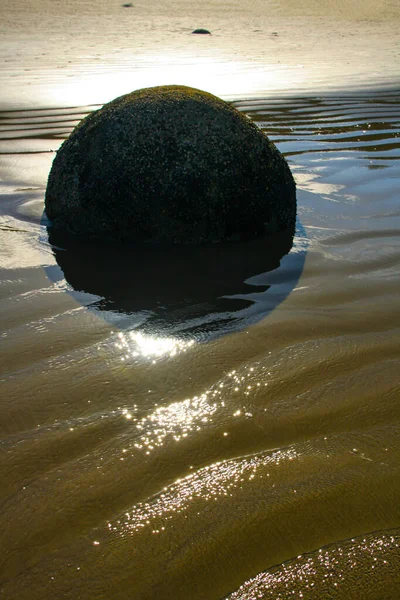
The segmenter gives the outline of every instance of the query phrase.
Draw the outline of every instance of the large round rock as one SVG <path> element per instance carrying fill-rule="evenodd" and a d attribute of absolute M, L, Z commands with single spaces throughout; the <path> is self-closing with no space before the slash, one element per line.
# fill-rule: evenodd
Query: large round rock
<path fill-rule="evenodd" d="M 82 120 L 58 151 L 49 176 L 45 200 L 45 209 L 55 231 L 103 238 L 126 239 L 136 242 L 196 243 L 255 237 L 265 233 L 294 227 L 296 212 L 295 184 L 287 163 L 275 146 L 255 124 L 229 104 L 210 94 L 184 86 L 161 86 L 137 91 L 118 98 Z"/>

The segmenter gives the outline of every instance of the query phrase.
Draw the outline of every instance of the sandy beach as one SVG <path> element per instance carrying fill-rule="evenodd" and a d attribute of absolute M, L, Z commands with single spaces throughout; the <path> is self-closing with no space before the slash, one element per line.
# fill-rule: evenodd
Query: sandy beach
<path fill-rule="evenodd" d="M 400 223 L 400 5 L 396 0 L 221 1 L 30 0 L 20 3 L 2 0 L 0 10 L 0 462 L 1 474 L 0 597 L 9 600 L 242 600 L 301 597 L 307 600 L 396 600 L 400 599 L 400 454 L 399 306 Z M 177 249 L 159 259 L 157 251 L 120 254 L 52 245 L 43 211 L 47 177 L 56 151 L 82 118 L 104 102 L 132 90 L 165 83 L 195 86 L 230 100 L 268 135 L 286 157 L 297 184 L 297 225 L 295 238 L 270 250 L 260 242 L 226 248 Z M 207 28 L 212 35 L 192 35 L 195 28 Z"/>
<path fill-rule="evenodd" d="M 1 27 L 0 42 L 2 92 L 1 103 L 2 107 L 44 106 L 78 106 L 103 103 L 121 94 L 147 86 L 175 83 L 195 86 L 226 98 L 241 98 L 244 91 L 249 96 L 315 93 L 397 85 L 400 73 L 400 45 L 398 33 L 400 22 L 400 6 L 393 0 L 382 0 L 378 2 L 310 1 L 299 3 L 292 0 L 244 2 L 152 2 L 136 1 L 127 9 L 118 1 L 74 1 L 46 0 L 17 3 L 6 0 L 0 6 Z M 203 26 L 211 32 L 210 36 L 192 35 L 192 30 Z"/>

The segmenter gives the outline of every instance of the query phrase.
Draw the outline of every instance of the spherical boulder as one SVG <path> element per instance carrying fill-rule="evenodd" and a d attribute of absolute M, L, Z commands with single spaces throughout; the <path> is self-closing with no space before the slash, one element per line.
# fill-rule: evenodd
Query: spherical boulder
<path fill-rule="evenodd" d="M 54 231 L 92 237 L 155 243 L 200 243 L 249 238 L 294 227 L 296 212 L 295 184 L 287 163 L 275 146 L 257 126 L 231 105 L 208 93 L 183 86 L 162 86 L 137 91 L 115 99 L 81 121 L 57 152 L 49 176 L 45 198 L 45 209 Z"/>

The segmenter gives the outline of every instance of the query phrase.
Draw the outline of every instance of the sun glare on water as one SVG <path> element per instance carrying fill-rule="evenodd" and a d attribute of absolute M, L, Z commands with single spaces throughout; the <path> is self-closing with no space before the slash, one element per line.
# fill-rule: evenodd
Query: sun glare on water
<path fill-rule="evenodd" d="M 122 351 L 121 360 L 127 360 L 140 357 L 150 359 L 155 363 L 158 358 L 173 357 L 189 349 L 194 346 L 195 340 L 184 340 L 172 337 L 160 337 L 148 335 L 141 332 L 133 331 L 125 334 L 121 332 L 118 333 L 118 340 L 115 344 L 116 348 Z"/>
<path fill-rule="evenodd" d="M 264 65 L 244 60 L 231 60 L 232 57 L 219 56 L 171 55 L 161 54 L 157 55 L 136 57 L 134 65 L 131 58 L 117 65 L 100 66 L 96 64 L 81 73 L 71 73 L 68 83 L 64 82 L 62 86 L 54 86 L 51 91 L 52 101 L 59 105 L 86 105 L 106 103 L 119 96 L 138 89 L 162 85 L 185 85 L 196 88 L 227 98 L 238 97 L 245 89 L 247 94 L 256 94 L 259 89 L 268 89 L 270 93 L 288 86 L 289 79 L 293 84 L 293 76 L 300 85 L 304 73 L 300 67 L 295 74 L 282 64 L 269 65 L 267 70 Z"/>

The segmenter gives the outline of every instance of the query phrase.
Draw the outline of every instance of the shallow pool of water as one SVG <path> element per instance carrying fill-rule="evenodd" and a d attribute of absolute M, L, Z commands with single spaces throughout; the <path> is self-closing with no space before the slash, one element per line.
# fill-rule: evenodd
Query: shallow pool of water
<path fill-rule="evenodd" d="M 2 593 L 4 598 L 166 599 L 219 600 L 243 586 L 232 599 L 310 597 L 352 598 L 398 598 L 400 594 L 400 527 L 399 282 L 400 96 L 394 91 L 368 93 L 234 102 L 260 126 L 286 155 L 297 182 L 299 223 L 292 250 L 266 269 L 256 254 L 227 291 L 190 275 L 197 287 L 189 303 L 184 302 L 185 274 L 173 282 L 178 296 L 155 303 L 146 268 L 132 273 L 125 263 L 117 295 L 88 284 L 86 276 L 76 278 L 50 244 L 42 217 L 44 189 L 54 151 L 89 108 L 2 111 L 0 115 L 0 260 L 1 378 L 2 516 Z M 132 298 L 124 305 L 124 290 L 129 288 Z"/>

